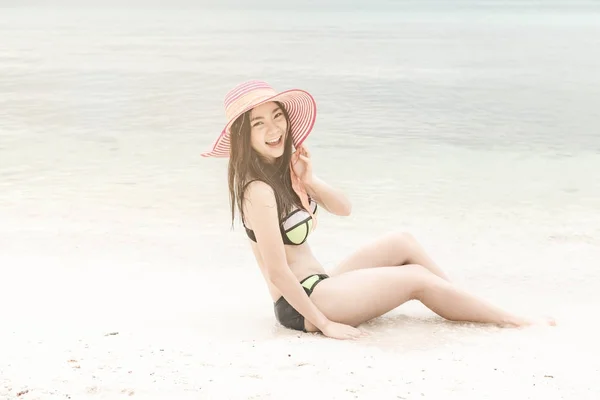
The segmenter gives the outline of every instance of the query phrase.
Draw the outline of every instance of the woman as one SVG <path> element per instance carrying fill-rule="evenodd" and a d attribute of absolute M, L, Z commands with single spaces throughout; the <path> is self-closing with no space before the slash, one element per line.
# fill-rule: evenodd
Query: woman
<path fill-rule="evenodd" d="M 317 177 L 313 172 L 310 153 L 303 143 L 313 127 L 316 115 L 316 105 L 312 95 L 302 90 L 289 90 L 279 94 L 264 81 L 250 81 L 238 85 L 225 96 L 225 109 L 228 122 L 210 150 L 202 155 L 206 157 L 229 157 L 229 183 L 232 223 L 238 210 L 258 264 L 272 296 L 276 320 L 287 328 L 309 332 L 320 332 L 332 338 L 349 339 L 362 336 L 363 332 L 355 327 L 385 313 L 412 299 L 418 300 L 437 314 L 449 320 L 477 322 L 519 327 L 535 323 L 554 324 L 553 320 L 533 320 L 508 313 L 468 293 L 449 282 L 448 278 L 409 233 L 390 233 L 361 248 L 328 273 L 313 255 L 306 239 L 316 227 L 319 207 L 338 216 L 348 216 L 352 205 L 343 193 Z"/>

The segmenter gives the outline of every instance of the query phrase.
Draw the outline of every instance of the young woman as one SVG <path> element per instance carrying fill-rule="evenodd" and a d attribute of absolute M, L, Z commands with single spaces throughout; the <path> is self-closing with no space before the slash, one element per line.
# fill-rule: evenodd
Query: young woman
<path fill-rule="evenodd" d="M 225 109 L 228 122 L 208 152 L 201 154 L 206 157 L 230 157 L 228 174 L 232 223 L 238 210 L 260 270 L 272 295 L 276 320 L 287 328 L 308 332 L 321 332 L 326 336 L 342 339 L 362 337 L 363 332 L 355 327 L 364 322 L 388 312 L 409 300 L 416 299 L 440 316 L 453 321 L 468 321 L 518 327 L 539 323 L 553 325 L 553 319 L 531 319 L 509 313 L 470 294 L 454 285 L 410 233 L 390 233 L 357 250 L 328 274 L 311 252 L 307 239 L 317 225 L 317 216 L 321 208 L 336 215 L 347 216 L 351 211 L 351 203 L 344 194 L 315 175 L 312 168 L 310 153 L 303 143 L 313 127 L 316 116 L 316 105 L 312 96 L 305 91 L 296 89 L 278 93 L 264 81 L 249 81 L 238 85 L 225 96 Z"/>

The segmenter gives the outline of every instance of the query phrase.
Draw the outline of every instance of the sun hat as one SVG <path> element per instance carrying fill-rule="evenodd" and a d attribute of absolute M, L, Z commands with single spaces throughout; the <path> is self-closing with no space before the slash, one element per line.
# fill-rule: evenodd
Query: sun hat
<path fill-rule="evenodd" d="M 235 120 L 250 109 L 265 103 L 275 101 L 282 103 L 288 114 L 291 126 L 292 143 L 297 151 L 301 148 L 302 144 L 314 127 L 317 109 L 315 101 L 311 94 L 304 90 L 298 89 L 291 89 L 281 92 L 277 92 L 266 82 L 259 80 L 250 80 L 237 85 L 226 94 L 224 102 L 227 123 L 208 151 L 200 154 L 204 157 L 230 157 L 230 129 Z M 295 174 L 291 166 L 298 161 L 300 153 L 295 151 L 290 162 L 290 172 L 292 188 L 299 197 L 304 208 L 312 216 L 313 220 L 311 231 L 317 227 L 317 218 L 312 212 L 309 205 L 308 194 L 304 185 Z"/>
<path fill-rule="evenodd" d="M 230 129 L 235 120 L 247 111 L 261 104 L 274 101 L 281 102 L 288 113 L 291 125 L 292 143 L 297 150 L 312 130 L 316 119 L 316 103 L 312 95 L 302 89 L 294 89 L 278 92 L 267 83 L 260 80 L 251 80 L 239 84 L 227 93 L 224 100 L 225 111 L 227 122 L 224 128 L 212 145 L 209 151 L 200 154 L 204 157 L 229 157 L 230 151 Z"/>

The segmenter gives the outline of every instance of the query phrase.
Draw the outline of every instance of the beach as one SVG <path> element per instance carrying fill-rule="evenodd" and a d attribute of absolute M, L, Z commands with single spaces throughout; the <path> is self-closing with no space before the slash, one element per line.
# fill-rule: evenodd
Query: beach
<path fill-rule="evenodd" d="M 600 44 L 597 8 L 571 8 L 566 2 L 540 11 L 499 6 L 493 14 L 476 7 L 400 9 L 376 2 L 361 10 L 300 9 L 289 19 L 289 10 L 237 9 L 235 13 L 198 8 L 60 8 L 0 7 L 0 300 L 0 399 L 163 399 L 598 399 L 600 390 L 594 380 L 600 373 L 597 313 L 600 302 L 600 182 L 595 171 L 600 171 L 600 57 L 591 50 Z M 327 270 L 370 240 L 392 231 L 410 231 L 457 284 L 507 309 L 529 315 L 552 315 L 558 326 L 509 329 L 445 321 L 414 301 L 360 327 L 370 335 L 352 342 L 284 329 L 275 321 L 272 301 L 238 222 L 232 230 L 227 188 L 227 161 L 200 158 L 224 125 L 223 96 L 232 86 L 245 79 L 264 79 L 280 90 L 298 86 L 313 93 L 319 108 L 315 129 L 307 141 L 318 176 L 346 192 L 353 205 L 352 216 L 341 218 L 323 213 L 309 244 Z"/>

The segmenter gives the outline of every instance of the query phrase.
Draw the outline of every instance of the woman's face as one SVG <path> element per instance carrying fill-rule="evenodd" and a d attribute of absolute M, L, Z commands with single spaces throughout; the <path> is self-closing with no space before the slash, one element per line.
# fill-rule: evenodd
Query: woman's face
<path fill-rule="evenodd" d="M 258 106 L 252 109 L 250 113 L 251 143 L 254 150 L 271 162 L 277 158 L 282 156 L 284 152 L 284 147 L 287 131 L 287 122 L 283 112 L 277 103 L 273 102 L 269 102 Z"/>

